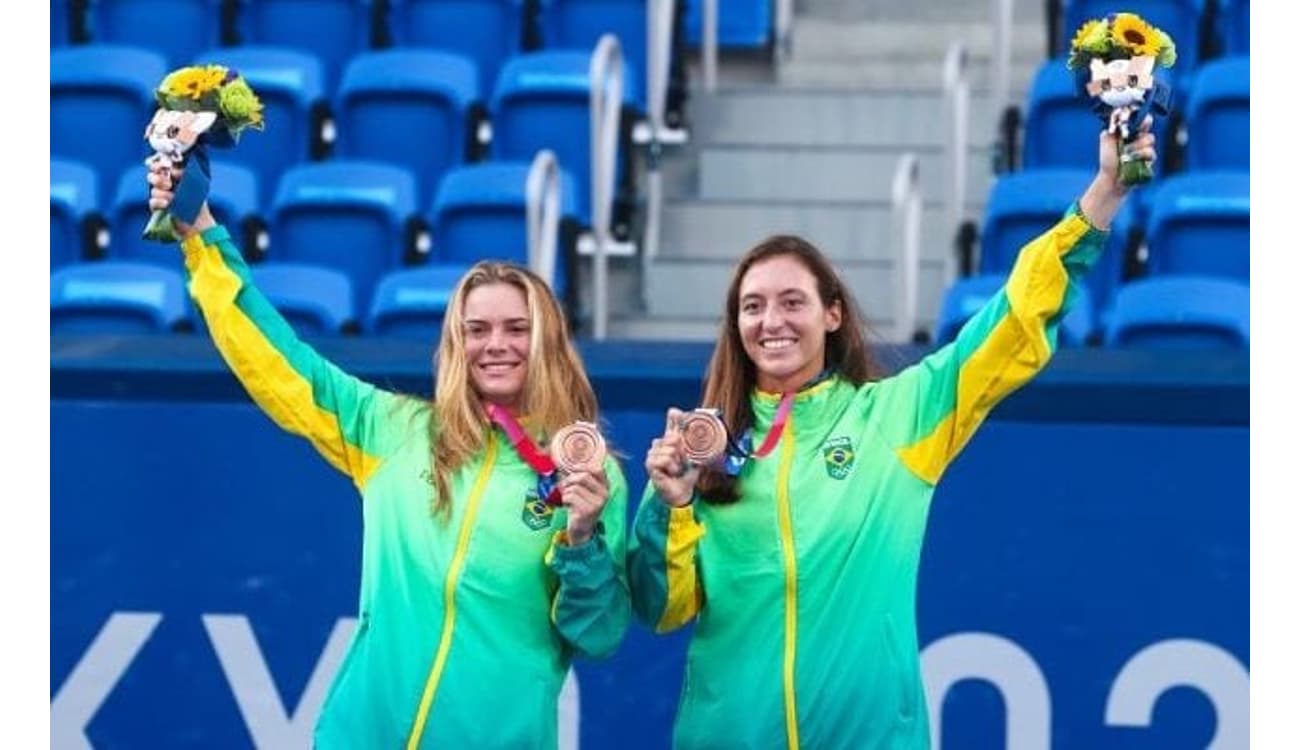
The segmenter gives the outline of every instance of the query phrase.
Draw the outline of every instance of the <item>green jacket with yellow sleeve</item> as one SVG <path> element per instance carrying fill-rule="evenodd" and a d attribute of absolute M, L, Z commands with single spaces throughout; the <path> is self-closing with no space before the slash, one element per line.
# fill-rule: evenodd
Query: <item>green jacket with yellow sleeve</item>
<path fill-rule="evenodd" d="M 798 393 L 778 447 L 764 458 L 747 460 L 739 476 L 740 500 L 731 504 L 694 503 L 670 509 L 647 487 L 636 517 L 628 565 L 634 610 L 640 620 L 662 633 L 694 621 L 674 738 L 676 748 L 907 750 L 929 747 L 928 717 L 920 674 L 915 608 L 917 574 L 929 507 L 937 482 L 994 405 L 1043 369 L 1056 347 L 1057 327 L 1075 292 L 1075 284 L 1101 253 L 1106 234 L 1090 227 L 1074 206 L 1058 224 L 1023 248 L 1004 288 L 965 325 L 956 339 L 895 376 L 857 386 L 834 375 Z M 754 434 L 765 435 L 773 420 L 780 394 L 753 392 Z"/>
<path fill-rule="evenodd" d="M 315 748 L 555 748 L 557 741 L 557 697 L 574 654 L 599 658 L 615 651 L 631 617 L 624 569 L 626 484 L 617 462 L 606 461 L 611 496 L 602 516 L 603 530 L 582 546 L 570 547 L 564 537 L 565 513 L 538 501 L 536 476 L 497 429 L 489 428 L 486 448 L 451 476 L 449 518 L 433 514 L 430 429 L 433 412 L 429 402 L 380 390 L 340 370 L 304 343 L 251 282 L 250 272 L 224 226 L 216 226 L 182 242 L 191 295 L 199 305 L 216 346 L 255 402 L 282 428 L 306 438 L 334 466 L 350 478 L 362 496 L 363 553 L 358 625 L 324 703 L 315 734 Z M 314 512 L 311 498 L 302 498 L 305 512 Z"/>

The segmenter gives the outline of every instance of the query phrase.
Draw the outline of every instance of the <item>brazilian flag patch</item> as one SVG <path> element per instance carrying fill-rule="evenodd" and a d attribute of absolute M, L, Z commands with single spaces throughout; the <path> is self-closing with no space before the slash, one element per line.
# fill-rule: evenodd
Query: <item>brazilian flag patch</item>
<path fill-rule="evenodd" d="M 522 514 L 522 521 L 529 529 L 536 531 L 548 528 L 551 524 L 554 508 L 546 503 L 540 498 L 535 490 L 531 490 L 525 495 Z"/>
<path fill-rule="evenodd" d="M 849 475 L 855 459 L 855 455 L 850 437 L 845 436 L 830 439 L 824 446 L 823 453 L 828 475 L 832 478 L 838 480 L 843 480 Z"/>

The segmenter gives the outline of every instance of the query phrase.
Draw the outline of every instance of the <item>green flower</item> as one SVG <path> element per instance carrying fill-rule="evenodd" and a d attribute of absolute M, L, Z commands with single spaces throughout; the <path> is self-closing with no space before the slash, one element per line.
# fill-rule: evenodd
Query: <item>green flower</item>
<path fill-rule="evenodd" d="M 1104 57 L 1111 52 L 1110 28 L 1105 20 L 1092 19 L 1084 22 L 1076 32 L 1070 45 L 1071 49 L 1067 62 L 1067 68 L 1074 69 L 1087 67 L 1093 57 Z"/>
<path fill-rule="evenodd" d="M 1157 63 L 1164 67 L 1170 67 L 1174 65 L 1177 59 L 1175 44 L 1167 34 L 1161 30 L 1156 29 L 1157 37 L 1160 48 L 1157 57 Z"/>
<path fill-rule="evenodd" d="M 1072 43 L 1072 49 L 1097 54 L 1105 54 L 1109 49 L 1109 30 L 1106 22 L 1099 20 L 1091 20 L 1084 23 L 1077 32 Z"/>
<path fill-rule="evenodd" d="M 236 78 L 219 89 L 219 110 L 233 134 L 246 127 L 262 128 L 263 124 L 262 104 L 256 95 L 242 78 Z"/>

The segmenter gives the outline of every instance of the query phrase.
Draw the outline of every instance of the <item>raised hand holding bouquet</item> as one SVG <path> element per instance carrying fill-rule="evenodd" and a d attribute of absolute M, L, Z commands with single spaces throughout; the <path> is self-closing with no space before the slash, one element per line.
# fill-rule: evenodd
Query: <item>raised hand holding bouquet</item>
<path fill-rule="evenodd" d="M 159 107 L 145 131 L 145 138 L 156 153 L 145 161 L 150 167 L 160 162 L 169 167 L 185 167 L 185 177 L 175 189 L 175 197 L 169 209 L 154 211 L 143 233 L 144 238 L 166 243 L 176 242 L 181 238 L 172 217 L 188 224 L 193 223 L 209 192 L 210 170 L 206 147 L 229 148 L 234 146 L 246 127 L 260 130 L 264 127 L 262 103 L 243 78 L 235 71 L 219 65 L 184 67 L 168 74 L 154 92 Z"/>
<path fill-rule="evenodd" d="M 1074 35 L 1066 65 L 1075 72 L 1079 92 L 1094 100 L 1094 110 L 1106 124 L 1108 132 L 1116 136 L 1120 144 L 1120 179 L 1127 186 L 1150 181 L 1154 175 L 1150 163 L 1127 153 L 1126 146 L 1136 139 L 1147 115 L 1162 116 L 1169 114 L 1170 87 L 1155 77 L 1156 66 L 1171 67 L 1176 59 L 1175 42 L 1166 34 L 1134 13 L 1114 13 L 1103 19 L 1086 21 Z"/>

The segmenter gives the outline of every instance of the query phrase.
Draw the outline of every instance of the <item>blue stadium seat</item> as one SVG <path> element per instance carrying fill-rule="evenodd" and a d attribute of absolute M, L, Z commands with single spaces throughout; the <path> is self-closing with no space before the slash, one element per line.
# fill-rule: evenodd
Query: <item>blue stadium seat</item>
<path fill-rule="evenodd" d="M 262 193 L 258 200 L 264 205 L 269 202 L 277 181 L 287 168 L 309 160 L 319 127 L 319 110 L 326 103 L 322 62 L 307 54 L 282 48 L 240 47 L 212 50 L 199 57 L 202 63 L 224 65 L 240 73 L 263 101 L 266 127 L 261 131 L 245 131 L 237 147 L 229 150 L 214 150 L 211 156 L 244 165 L 256 172 Z"/>
<path fill-rule="evenodd" d="M 550 49 L 594 50 L 604 33 L 614 33 L 619 40 L 625 67 L 625 74 L 628 78 L 639 77 L 646 68 L 647 42 L 647 0 L 541 0 L 544 47 Z M 643 79 L 638 78 L 638 92 L 644 92 L 647 87 Z M 644 110 L 644 101 L 638 98 L 637 105 Z"/>
<path fill-rule="evenodd" d="M 111 261 L 70 265 L 52 272 L 50 282 L 51 287 L 50 326 L 53 333 L 163 333 L 175 330 L 192 319 L 180 271 L 149 264 Z"/>
<path fill-rule="evenodd" d="M 984 274 L 956 280 L 945 294 L 936 324 L 936 345 L 942 345 L 953 341 L 961 328 L 986 302 L 1001 290 L 1006 281 L 1006 274 Z M 1077 347 L 1086 345 L 1095 330 L 1094 309 L 1087 287 L 1077 287 L 1077 297 L 1071 301 L 1071 308 L 1058 328 L 1058 341 L 1061 346 Z"/>
<path fill-rule="evenodd" d="M 567 172 L 576 177 L 576 203 L 582 223 L 590 223 L 590 179 L 591 169 L 589 72 L 591 51 L 553 51 L 521 55 L 508 61 L 499 78 L 492 100 L 493 156 L 498 160 L 529 161 L 540 149 L 551 149 Z M 624 106 L 638 99 L 636 78 L 629 75 L 624 86 Z"/>
<path fill-rule="evenodd" d="M 1250 167 L 1250 60 L 1248 56 L 1208 61 L 1200 68 L 1192 84 L 1187 115 L 1187 170 L 1213 169 L 1249 171 Z"/>
<path fill-rule="evenodd" d="M 471 60 L 462 56 L 429 50 L 393 50 L 359 55 L 346 67 L 335 110 L 339 137 L 336 150 L 340 157 L 387 162 L 410 168 L 417 177 L 419 205 L 427 205 L 440 178 L 448 169 L 464 161 L 468 150 L 470 108 L 480 97 L 475 66 Z"/>
<path fill-rule="evenodd" d="M 1250 55 L 1250 0 L 1218 0 L 1218 8 L 1216 20 L 1216 31 L 1218 35 L 1220 47 L 1225 55 L 1230 56 Z"/>
<path fill-rule="evenodd" d="M 144 239 L 142 233 L 152 214 L 148 208 L 148 187 L 144 166 L 137 168 L 128 168 L 119 179 L 110 214 L 111 240 L 107 256 L 113 259 L 159 264 L 168 267 L 177 267 L 179 257 L 177 248 Z M 240 237 L 240 230 L 245 219 L 257 213 L 256 189 L 256 176 L 245 167 L 213 160 L 211 164 L 212 172 L 212 185 L 209 197 L 209 207 L 215 219 L 228 227 L 234 237 Z"/>
<path fill-rule="evenodd" d="M 88 166 L 74 161 L 50 159 L 50 207 L 51 211 L 50 242 L 51 270 L 64 265 L 81 261 L 84 257 L 83 221 L 91 213 L 99 210 L 95 174 Z"/>
<path fill-rule="evenodd" d="M 142 164 L 150 152 L 142 135 L 156 108 L 153 92 L 168 72 L 165 60 L 157 53 L 137 48 L 103 45 L 69 47 L 52 50 L 50 57 L 50 118 L 51 156 L 83 162 L 95 170 L 99 195 L 109 194 L 116 178 L 129 166 Z"/>
<path fill-rule="evenodd" d="M 345 326 L 356 321 L 354 310 L 354 293 L 349 277 L 338 271 L 322 267 L 295 263 L 265 263 L 252 267 L 253 282 L 300 335 L 319 336 L 333 336 L 342 333 Z"/>
<path fill-rule="evenodd" d="M 1071 204 L 1081 197 L 1095 175 L 1094 169 L 1035 169 L 1000 175 L 989 194 L 980 240 L 979 273 L 1004 274 L 1010 270 L 1023 246 L 1059 222 Z M 1137 197 L 1130 198 L 1111 231 L 1106 250 L 1083 280 L 1090 296 L 1089 317 L 1095 323 L 1105 314 L 1113 288 L 1118 284 L 1123 274 L 1124 244 L 1129 232 L 1121 223 L 1126 211 L 1133 212 L 1129 221 L 1135 221 L 1142 215 L 1139 210 L 1142 192 L 1138 190 Z"/>
<path fill-rule="evenodd" d="M 220 0 L 98 0 L 90 3 L 91 35 L 96 42 L 137 46 L 150 49 L 164 55 L 171 69 L 187 65 L 201 52 L 221 43 Z"/>
<path fill-rule="evenodd" d="M 68 0 L 51 0 L 50 14 L 50 48 L 65 46 L 72 43 L 73 9 L 82 7 Z"/>
<path fill-rule="evenodd" d="M 484 259 L 505 260 L 527 266 L 528 260 L 526 210 L 527 200 L 526 186 L 530 163 L 485 163 L 458 168 L 448 173 L 439 185 L 431 212 L 433 241 L 432 258 L 441 263 L 471 264 Z M 561 217 L 576 217 L 578 208 L 575 201 L 574 179 L 566 172 L 561 172 Z M 553 289 L 563 299 L 566 291 L 568 274 L 564 251 L 560 248 L 557 253 Z"/>
<path fill-rule="evenodd" d="M 1096 165 L 1097 153 L 1084 146 L 1096 140 L 1103 126 L 1099 117 L 1092 112 L 1090 102 L 1078 94 L 1074 72 L 1068 69 L 1063 58 L 1049 59 L 1041 64 L 1033 80 L 1028 96 L 1024 129 L 1024 149 L 1022 162 L 1025 169 L 1052 167 L 1074 167 L 1085 168 Z"/>
<path fill-rule="evenodd" d="M 323 62 L 326 90 L 333 91 L 347 60 L 355 54 L 371 47 L 372 20 L 375 0 L 243 0 L 239 26 L 245 44 L 291 48 L 311 55 Z"/>
<path fill-rule="evenodd" d="M 718 0 L 718 43 L 720 47 L 756 49 L 766 47 L 772 40 L 773 27 L 772 4 L 769 0 Z M 698 0 L 687 0 L 686 13 L 686 31 L 688 43 L 697 47 L 702 44 L 702 2 Z"/>
<path fill-rule="evenodd" d="M 1220 172 L 1204 171 L 1173 176 L 1160 183 L 1151 199 L 1151 211 L 1146 235 L 1148 246 L 1148 273 L 1153 276 L 1183 274 L 1223 277 L 1248 282 L 1250 266 L 1250 174 L 1243 172 Z"/>
<path fill-rule="evenodd" d="M 1123 12 L 1135 13 L 1170 36 L 1176 45 L 1177 61 L 1171 70 L 1176 83 L 1194 70 L 1200 62 L 1199 57 L 1201 17 L 1204 12 L 1204 0 L 1064 0 L 1063 44 L 1062 49 L 1067 51 L 1074 35 L 1085 21 L 1102 18 L 1112 13 Z"/>
<path fill-rule="evenodd" d="M 356 310 L 367 310 L 375 284 L 383 273 L 397 268 L 403 261 L 406 246 L 405 229 L 408 220 L 416 213 L 415 180 L 408 170 L 390 165 L 366 162 L 337 161 L 296 167 L 286 172 L 280 183 L 272 209 L 270 225 L 271 244 L 267 260 L 278 262 L 298 262 L 329 267 L 347 273 L 353 284 Z"/>
<path fill-rule="evenodd" d="M 1198 349 L 1236 349 L 1249 347 L 1249 285 L 1225 279 L 1188 276 L 1172 276 L 1134 281 L 1121 288 L 1116 295 L 1114 314 L 1107 329 L 1106 340 L 1108 346 L 1126 348 Z"/>
<path fill-rule="evenodd" d="M 1004 273 L 1010 269 L 1023 246 L 1058 222 L 1072 202 L 1081 197 L 1095 175 L 1094 170 L 1078 169 L 1039 169 L 1001 175 L 997 179 L 988 197 L 980 241 L 980 273 Z"/>
<path fill-rule="evenodd" d="M 210 209 L 216 221 L 225 225 L 237 236 L 236 229 L 251 217 L 259 216 L 264 213 L 260 207 L 258 178 L 255 172 L 241 165 L 213 159 L 211 163 L 212 175 L 212 185 L 208 200 Z M 224 152 L 217 155 L 224 157 Z"/>
<path fill-rule="evenodd" d="M 521 50 L 522 0 L 389 0 L 389 23 L 394 46 L 434 48 L 446 52 L 462 55 L 474 61 L 479 73 L 478 88 L 484 92 L 490 91 L 505 60 Z"/>
<path fill-rule="evenodd" d="M 440 336 L 446 309 L 456 285 L 469 267 L 465 265 L 433 263 L 425 267 L 395 271 L 384 276 L 377 287 L 365 327 L 369 335 L 420 339 L 435 342 Z"/>
<path fill-rule="evenodd" d="M 1127 260 L 1133 263 L 1131 274 L 1139 274 L 1140 246 L 1144 236 L 1149 207 L 1150 193 L 1146 190 L 1138 190 L 1131 193 L 1113 219 L 1103 255 L 1085 279 L 1097 317 L 1099 327 L 1104 328 L 1109 318 L 1115 292 L 1127 275 L 1125 265 Z"/>

